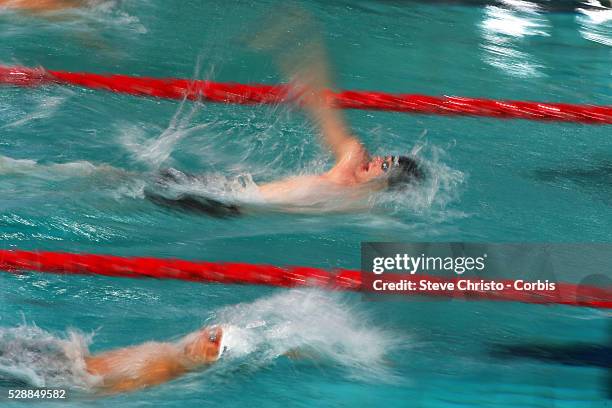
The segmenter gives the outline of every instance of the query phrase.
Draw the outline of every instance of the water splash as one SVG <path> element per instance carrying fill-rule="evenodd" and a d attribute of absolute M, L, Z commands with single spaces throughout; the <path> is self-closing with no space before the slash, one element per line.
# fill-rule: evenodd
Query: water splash
<path fill-rule="evenodd" d="M 229 351 L 224 359 L 247 360 L 250 364 L 265 365 L 282 355 L 294 352 L 298 357 L 303 356 L 311 357 L 319 361 L 328 361 L 344 367 L 348 376 L 364 380 L 389 381 L 396 380 L 386 361 L 389 354 L 407 345 L 407 339 L 373 325 L 362 312 L 338 295 L 312 290 L 292 290 L 258 300 L 249 304 L 240 304 L 220 310 L 213 321 L 229 325 L 227 343 Z"/>
<path fill-rule="evenodd" d="M 138 126 L 128 125 L 124 125 L 124 130 L 121 132 L 120 141 L 125 148 L 130 152 L 137 161 L 143 163 L 151 170 L 157 170 L 166 165 L 178 143 L 184 138 L 204 129 L 210 125 L 206 124 L 194 124 L 196 115 L 204 108 L 204 105 L 198 102 L 189 101 L 184 98 L 179 104 L 177 109 L 166 128 L 156 138 L 148 139 L 146 134 Z M 193 79 L 202 77 L 202 68 L 201 61 L 199 58 L 195 65 Z M 210 78 L 215 67 L 210 66 L 208 73 L 203 77 Z"/>
<path fill-rule="evenodd" d="M 193 116 L 200 110 L 200 104 L 191 104 L 189 110 L 185 114 L 186 102 L 183 101 L 167 127 L 157 138 L 151 139 L 147 139 L 146 135 L 138 126 L 124 125 L 122 129 L 121 142 L 126 149 L 131 152 L 134 158 L 139 162 L 144 163 L 150 170 L 156 170 L 165 165 L 166 165 L 178 142 L 191 134 L 207 127 L 207 124 L 191 125 Z"/>
<path fill-rule="evenodd" d="M 90 389 L 96 382 L 95 378 L 87 374 L 83 358 L 87 353 L 87 346 L 92 338 L 70 329 L 64 337 L 58 337 L 36 326 L 23 323 L 22 325 L 12 328 L 0 328 L 0 378 L 4 384 L 11 385 L 24 384 L 35 387 L 68 387 L 72 389 Z"/>
<path fill-rule="evenodd" d="M 448 153 L 441 147 L 429 144 L 426 140 L 421 139 L 412 148 L 410 155 L 417 158 L 426 175 L 425 180 L 418 183 L 413 183 L 400 190 L 383 192 L 374 198 L 376 206 L 394 214 L 410 212 L 414 214 L 429 215 L 445 210 L 448 205 L 457 200 L 466 178 L 464 173 L 450 167 L 444 162 Z"/>

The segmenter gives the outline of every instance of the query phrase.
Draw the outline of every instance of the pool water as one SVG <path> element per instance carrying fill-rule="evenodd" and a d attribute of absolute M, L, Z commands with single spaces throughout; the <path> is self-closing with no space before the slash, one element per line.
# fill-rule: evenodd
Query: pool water
<path fill-rule="evenodd" d="M 317 215 L 261 212 L 236 219 L 220 219 L 167 210 L 142 198 L 148 176 L 162 167 L 258 181 L 323 169 L 332 162 L 302 113 L 291 108 L 200 104 L 130 97 L 76 88 L 51 86 L 33 89 L 0 87 L 0 240 L 2 248 L 36 249 L 358 269 L 362 241 L 439 242 L 611 242 L 612 217 L 612 141 L 610 127 L 357 111 L 345 112 L 350 124 L 371 151 L 378 154 L 418 151 L 432 175 L 426 185 L 405 194 L 385 196 L 366 212 Z M 608 313 L 589 309 L 488 302 L 364 302 L 359 295 L 164 281 L 6 273 L 1 276 L 0 319 L 0 390 L 15 388 L 14 380 L 41 385 L 73 387 L 70 406 L 136 406 L 195 407 L 204 404 L 231 406 L 522 406 L 601 407 L 606 406 L 606 371 L 595 367 L 573 367 L 526 360 L 506 361 L 492 357 L 487 348 L 494 342 L 606 343 Z M 511 0 L 489 5 L 429 4 L 422 2 L 311 0 L 299 4 L 319 22 L 338 88 L 612 105 L 612 10 L 585 6 L 571 12 L 550 12 L 527 1 Z M 0 11 L 0 62 L 60 70 L 122 73 L 140 76 L 206 78 L 222 81 L 276 83 L 283 81 L 270 55 L 253 50 L 248 43 L 262 26 L 282 19 L 283 9 L 274 1 L 187 1 L 133 0 L 101 3 L 90 9 L 61 13 L 50 18 Z M 105 398 L 92 397 L 65 370 L 72 362 L 39 360 L 40 350 L 55 349 L 76 330 L 72 345 L 90 339 L 89 349 L 94 352 L 151 340 L 173 340 L 205 323 L 224 321 L 248 327 L 244 349 L 214 368 L 145 391 Z M 321 356 L 314 361 L 289 359 L 280 355 L 294 347 L 314 347 Z"/>

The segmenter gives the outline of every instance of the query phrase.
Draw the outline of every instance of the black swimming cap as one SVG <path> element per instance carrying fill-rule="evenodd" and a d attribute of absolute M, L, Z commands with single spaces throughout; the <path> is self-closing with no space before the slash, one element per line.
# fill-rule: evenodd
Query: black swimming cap
<path fill-rule="evenodd" d="M 408 183 L 424 181 L 425 174 L 422 168 L 414 158 L 406 156 L 392 156 L 393 164 L 389 173 L 388 182 L 389 187 L 394 188 Z"/>

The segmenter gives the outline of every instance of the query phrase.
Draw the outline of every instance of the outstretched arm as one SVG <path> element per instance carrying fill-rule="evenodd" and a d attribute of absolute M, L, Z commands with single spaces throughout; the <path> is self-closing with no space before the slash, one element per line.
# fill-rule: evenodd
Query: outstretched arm
<path fill-rule="evenodd" d="M 306 110 L 312 120 L 319 128 L 323 142 L 330 148 L 338 162 L 351 152 L 361 148 L 361 144 L 357 138 L 352 135 L 341 111 L 332 106 L 327 95 L 329 91 L 329 83 L 327 65 L 322 52 L 320 51 L 310 56 L 310 63 L 306 62 L 307 66 L 298 71 L 294 78 L 294 83 L 301 98 L 302 107 Z"/>
<path fill-rule="evenodd" d="M 176 343 L 149 342 L 139 345 L 110 351 L 91 356 L 85 358 L 86 368 L 89 373 L 99 378 L 98 388 L 105 393 L 115 393 L 132 391 L 166 382 L 183 374 L 214 362 L 218 359 L 220 344 L 223 333 L 220 327 L 204 328 L 194 333 L 188 335 Z"/>
<path fill-rule="evenodd" d="M 248 41 L 253 48 L 270 52 L 275 58 L 282 73 L 289 78 L 300 103 L 320 130 L 323 143 L 333 151 L 337 163 L 350 157 L 355 165 L 367 157 L 367 152 L 356 137 L 352 134 L 341 112 L 330 104 L 326 95 L 331 86 L 330 73 L 325 50 L 318 26 L 307 11 L 295 6 L 288 6 L 271 15 L 264 25 L 265 29 Z"/>
<path fill-rule="evenodd" d="M 131 391 L 159 384 L 170 380 L 188 371 L 188 367 L 183 362 L 182 352 L 174 344 L 149 342 L 141 345 L 110 351 L 85 358 L 87 370 L 90 374 L 98 376 L 100 381 L 97 385 L 100 391 L 104 393 L 117 393 Z"/>
<path fill-rule="evenodd" d="M 337 162 L 346 156 L 349 152 L 354 150 L 356 146 L 360 145 L 359 140 L 351 134 L 341 112 L 330 105 L 326 100 L 324 92 L 317 92 L 316 94 L 307 96 L 303 102 L 303 106 L 308 113 L 312 120 L 318 127 L 323 141 L 326 146 L 332 150 Z"/>

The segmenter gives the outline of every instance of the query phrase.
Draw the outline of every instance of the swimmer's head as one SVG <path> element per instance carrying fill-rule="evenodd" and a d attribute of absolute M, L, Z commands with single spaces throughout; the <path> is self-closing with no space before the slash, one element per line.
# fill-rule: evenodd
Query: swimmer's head
<path fill-rule="evenodd" d="M 420 182 L 426 177 L 421 166 L 414 158 L 406 156 L 392 156 L 392 165 L 388 171 L 388 186 L 391 188 L 396 188 L 409 183 Z"/>
<path fill-rule="evenodd" d="M 383 157 L 377 156 L 364 165 L 361 176 L 364 182 L 379 180 L 384 180 L 388 188 L 396 188 L 406 184 L 420 181 L 424 179 L 424 173 L 421 167 L 414 158 L 406 156 L 389 156 Z"/>
<path fill-rule="evenodd" d="M 186 337 L 184 341 L 184 352 L 186 356 L 192 363 L 201 364 L 206 364 L 215 362 L 220 356 L 222 352 L 222 345 L 223 331 L 220 326 L 213 326 L 209 327 L 205 327 L 197 332 Z"/>

